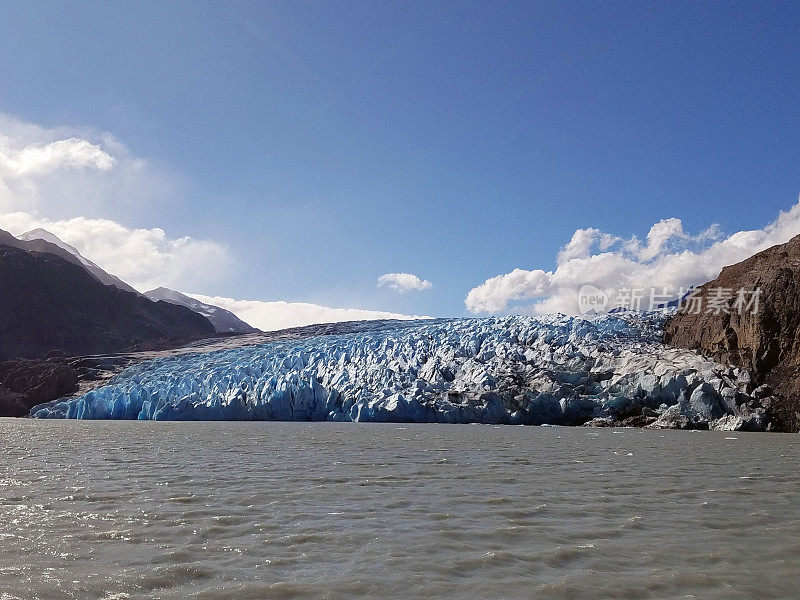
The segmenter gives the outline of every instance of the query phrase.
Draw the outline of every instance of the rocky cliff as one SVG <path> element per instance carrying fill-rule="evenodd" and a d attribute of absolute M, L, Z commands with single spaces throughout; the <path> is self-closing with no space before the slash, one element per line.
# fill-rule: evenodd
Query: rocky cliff
<path fill-rule="evenodd" d="M 800 431 L 800 235 L 788 242 L 765 250 L 739 263 L 724 268 L 716 279 L 701 286 L 694 294 L 701 309 L 695 314 L 697 305 L 685 304 L 665 326 L 665 341 L 673 346 L 697 350 L 724 363 L 729 363 L 748 370 L 752 377 L 751 389 L 764 385 L 755 396 L 761 396 L 769 406 L 782 430 Z M 736 292 L 739 288 L 750 292 L 760 290 L 757 307 L 736 306 Z M 719 308 L 711 309 L 714 297 L 727 296 L 728 292 L 733 292 Z M 770 394 L 773 389 L 777 397 Z"/>
<path fill-rule="evenodd" d="M 35 405 L 54 400 L 71 393 L 77 388 L 78 373 L 68 365 L 56 361 L 17 359 L 0 362 L 0 416 L 18 417 L 27 415 L 30 409 Z"/>

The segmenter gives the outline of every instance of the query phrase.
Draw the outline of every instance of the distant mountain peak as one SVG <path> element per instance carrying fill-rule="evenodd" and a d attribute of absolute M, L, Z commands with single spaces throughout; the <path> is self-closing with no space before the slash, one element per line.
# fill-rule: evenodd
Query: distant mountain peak
<path fill-rule="evenodd" d="M 220 307 L 202 302 L 196 299 L 166 287 L 159 287 L 144 293 L 144 296 L 154 301 L 163 301 L 187 307 L 207 318 L 214 326 L 217 333 L 254 333 L 260 331 L 242 320 L 233 313 Z"/>
<path fill-rule="evenodd" d="M 95 263 L 85 257 L 74 247 L 68 244 L 59 238 L 53 233 L 41 228 L 37 228 L 19 235 L 18 239 L 24 242 L 33 242 L 40 240 L 56 246 L 78 259 L 83 266 L 97 279 L 103 284 L 115 286 L 119 289 L 141 295 L 137 290 L 117 277 L 105 271 Z"/>

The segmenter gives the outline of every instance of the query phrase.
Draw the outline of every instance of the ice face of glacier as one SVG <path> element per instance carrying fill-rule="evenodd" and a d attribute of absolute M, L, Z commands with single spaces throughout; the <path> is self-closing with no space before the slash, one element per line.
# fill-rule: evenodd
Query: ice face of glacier
<path fill-rule="evenodd" d="M 666 347 L 660 342 L 664 313 L 632 313 L 591 317 L 544 316 L 423 321 L 388 324 L 368 330 L 156 359 L 130 367 L 103 386 L 81 396 L 34 407 L 30 416 L 41 418 L 188 420 L 299 420 L 538 424 L 580 424 L 594 418 L 619 418 L 647 407 L 662 413 L 672 406 L 687 419 L 717 419 L 736 412 L 724 401 L 737 393 L 734 372 L 691 351 Z"/>

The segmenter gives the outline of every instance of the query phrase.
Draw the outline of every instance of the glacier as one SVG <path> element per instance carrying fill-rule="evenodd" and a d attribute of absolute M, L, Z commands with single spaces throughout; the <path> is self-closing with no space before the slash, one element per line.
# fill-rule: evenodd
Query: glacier
<path fill-rule="evenodd" d="M 277 341 L 236 348 L 163 357 L 130 366 L 99 389 L 32 408 L 30 416 L 37 418 L 176 420 L 266 420 L 580 425 L 610 423 L 647 409 L 668 427 L 679 417 L 683 424 L 719 423 L 721 428 L 743 428 L 753 416 L 741 415 L 742 385 L 748 374 L 708 360 L 693 351 L 667 347 L 661 341 L 665 312 L 651 312 L 577 317 L 560 315 L 449 319 L 376 323 L 343 333 Z"/>

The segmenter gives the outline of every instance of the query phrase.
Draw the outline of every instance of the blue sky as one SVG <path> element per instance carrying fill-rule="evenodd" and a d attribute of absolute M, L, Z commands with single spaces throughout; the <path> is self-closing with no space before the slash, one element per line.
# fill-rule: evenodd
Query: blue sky
<path fill-rule="evenodd" d="M 724 234 L 763 227 L 796 203 L 800 187 L 800 7 L 791 3 L 526 2 L 522 3 L 371 2 L 267 3 L 0 3 L 0 112 L 43 128 L 70 127 L 99 134 L 107 131 L 171 182 L 160 200 L 142 209 L 137 202 L 52 209 L 51 219 L 81 216 L 116 219 L 128 227 L 162 227 L 170 236 L 214 240 L 230 250 L 230 269 L 188 291 L 246 299 L 290 300 L 442 316 L 466 314 L 464 296 L 487 279 L 516 269 L 555 269 L 557 254 L 579 228 L 596 228 L 625 239 L 644 236 L 660 220 L 678 216 L 688 235 L 719 222 Z M 409 272 L 433 283 L 431 289 L 400 294 L 375 283 L 386 272 Z"/>

